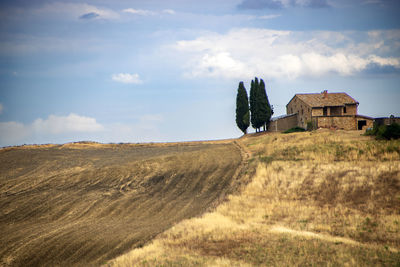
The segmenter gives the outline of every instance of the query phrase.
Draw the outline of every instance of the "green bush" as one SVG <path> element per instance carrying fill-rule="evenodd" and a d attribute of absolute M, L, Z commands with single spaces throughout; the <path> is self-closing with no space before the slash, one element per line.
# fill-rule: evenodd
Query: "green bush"
<path fill-rule="evenodd" d="M 400 124 L 394 123 L 387 126 L 386 125 L 386 130 L 382 133 L 382 137 L 389 140 L 390 139 L 399 139 L 400 137 Z"/>
<path fill-rule="evenodd" d="M 307 121 L 307 126 L 306 127 L 307 131 L 311 131 L 314 130 L 314 126 L 312 121 Z"/>
<path fill-rule="evenodd" d="M 400 137 L 400 125 L 396 123 L 392 123 L 394 124 L 386 125 L 382 125 L 374 124 L 373 128 L 366 131 L 365 135 L 376 136 L 376 139 L 380 140 L 387 139 L 385 140 L 395 139 L 399 139 Z"/>
<path fill-rule="evenodd" d="M 294 127 L 283 132 L 284 133 L 289 133 L 298 132 L 302 132 L 306 131 L 305 129 L 297 126 L 295 127 Z"/>

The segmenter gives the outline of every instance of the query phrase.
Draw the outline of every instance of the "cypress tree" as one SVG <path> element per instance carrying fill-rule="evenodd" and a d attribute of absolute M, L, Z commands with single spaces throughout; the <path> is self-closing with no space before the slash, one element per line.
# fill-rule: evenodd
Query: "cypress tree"
<path fill-rule="evenodd" d="M 268 97 L 266 93 L 264 80 L 256 78 L 251 81 L 250 96 L 250 101 L 251 123 L 252 127 L 258 132 L 260 131 L 260 127 L 264 126 L 264 131 L 268 127 L 271 117 L 273 113 L 273 109 L 269 103 Z"/>
<path fill-rule="evenodd" d="M 251 104 L 253 105 L 251 116 L 251 119 L 252 127 L 256 129 L 256 133 L 260 131 L 260 127 L 264 125 L 264 114 L 266 110 L 265 111 L 264 104 L 264 99 L 262 90 L 261 86 L 262 86 L 257 77 L 255 77 L 253 84 L 253 95 L 252 93 L 253 100 Z"/>
<path fill-rule="evenodd" d="M 256 109 L 256 90 L 254 80 L 251 81 L 250 94 L 250 107 L 251 119 L 251 123 L 252 127 L 256 129 L 257 132 L 257 129 L 255 128 L 256 120 L 255 122 L 256 117 L 255 113 Z"/>
<path fill-rule="evenodd" d="M 259 82 L 257 77 L 255 77 L 254 82 L 252 79 L 252 87 L 250 90 L 250 103 L 251 117 L 251 121 L 252 127 L 256 129 L 256 133 L 262 125 L 261 121 L 260 98 L 260 87 Z"/>
<path fill-rule="evenodd" d="M 264 125 L 264 131 L 265 131 L 269 124 L 273 111 L 270 105 L 267 94 L 266 95 L 265 84 L 264 82 L 261 78 L 260 82 L 259 91 L 259 96 L 258 100 L 260 113 L 260 127 Z"/>
<path fill-rule="evenodd" d="M 247 92 L 244 86 L 243 82 L 239 82 L 238 90 L 236 100 L 236 123 L 239 129 L 245 134 L 247 133 L 247 129 L 249 126 L 249 121 L 250 117 L 249 110 L 249 105 Z"/>

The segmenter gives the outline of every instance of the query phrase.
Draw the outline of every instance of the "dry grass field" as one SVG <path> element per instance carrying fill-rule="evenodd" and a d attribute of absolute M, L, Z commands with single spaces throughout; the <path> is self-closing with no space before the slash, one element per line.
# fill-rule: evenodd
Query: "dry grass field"
<path fill-rule="evenodd" d="M 0 149 L 0 266 L 74 266 L 100 265 L 117 256 L 136 248 L 141 247 L 156 236 L 180 221 L 202 214 L 218 204 L 229 194 L 236 191 L 243 179 L 239 179 L 244 168 L 241 149 L 233 142 L 222 142 L 137 145 L 129 144 L 111 144 L 105 145 L 85 142 L 62 145 L 27 146 Z"/>
<path fill-rule="evenodd" d="M 358 132 L 319 130 L 311 132 L 286 134 L 276 133 L 247 136 L 237 140 L 251 155 L 247 171 L 242 178 L 251 180 L 248 184 L 238 192 L 229 196 L 227 200 L 213 210 L 198 217 L 184 220 L 159 235 L 149 244 L 141 248 L 135 249 L 107 263 L 108 266 L 287 266 L 400 266 L 400 141 L 377 141 Z"/>

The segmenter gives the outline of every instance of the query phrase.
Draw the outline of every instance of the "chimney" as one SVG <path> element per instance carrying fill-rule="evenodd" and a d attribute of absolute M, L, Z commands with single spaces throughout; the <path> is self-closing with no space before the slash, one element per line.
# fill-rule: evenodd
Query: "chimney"
<path fill-rule="evenodd" d="M 325 91 L 321 92 L 323 96 L 324 99 L 326 99 L 328 95 L 328 91 L 327 90 L 323 90 Z"/>

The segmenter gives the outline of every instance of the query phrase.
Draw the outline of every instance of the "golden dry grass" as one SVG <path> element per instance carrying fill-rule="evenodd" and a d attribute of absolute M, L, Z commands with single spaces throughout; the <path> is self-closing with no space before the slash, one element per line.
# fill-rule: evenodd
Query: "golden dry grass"
<path fill-rule="evenodd" d="M 236 190 L 242 180 L 238 180 L 241 169 L 242 157 L 240 149 L 231 142 L 163 144 L 110 144 L 106 145 L 85 142 L 61 145 L 28 146 L 0 149 L 0 266 L 77 266 L 98 265 L 134 248 L 141 247 L 158 234 L 169 228 L 177 222 L 203 213 L 220 202 L 228 194 Z"/>
<path fill-rule="evenodd" d="M 377 141 L 354 132 L 324 130 L 311 132 L 287 134 L 278 133 L 244 137 L 238 140 L 251 156 L 247 174 L 243 179 L 252 179 L 250 183 L 238 193 L 229 196 L 228 200 L 217 207 L 214 211 L 206 213 L 201 217 L 185 220 L 159 235 L 149 244 L 142 248 L 136 249 L 109 262 L 108 266 L 312 266 L 395 266 L 400 264 L 400 141 Z"/>

